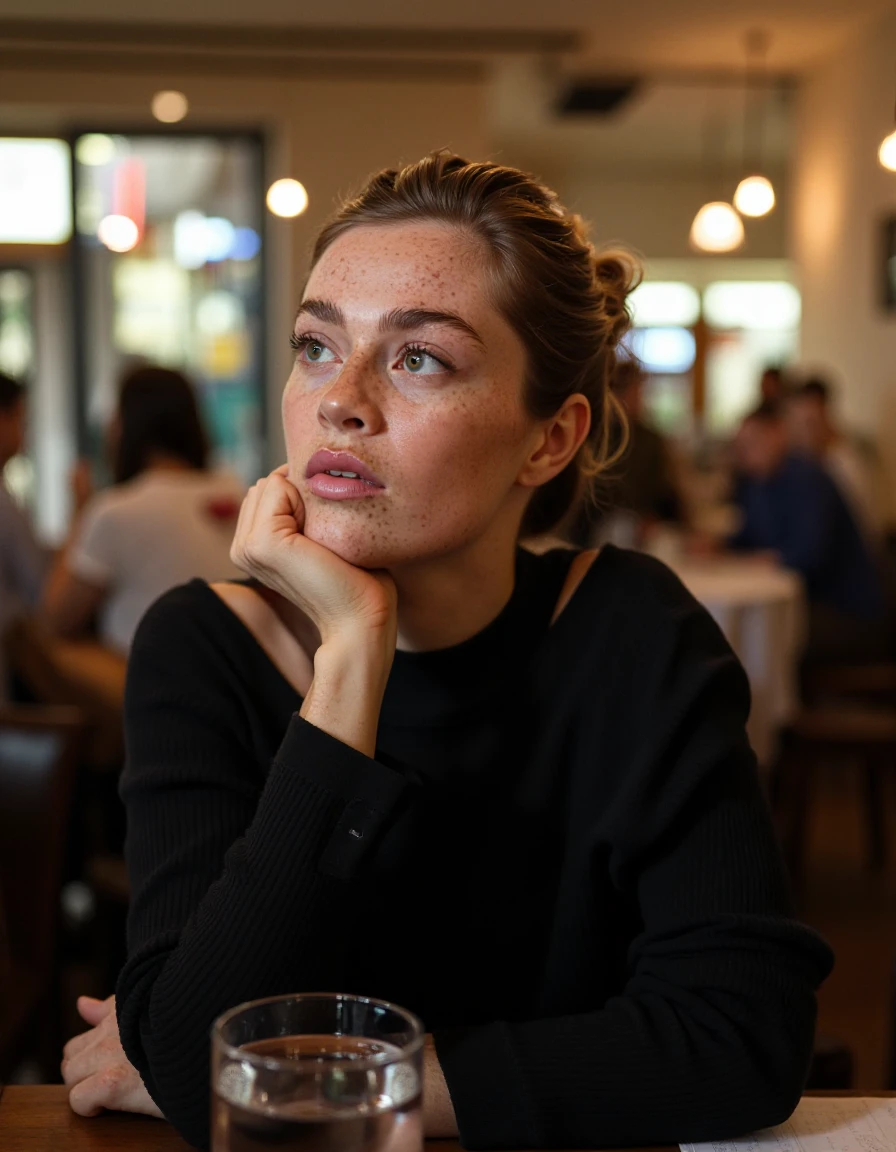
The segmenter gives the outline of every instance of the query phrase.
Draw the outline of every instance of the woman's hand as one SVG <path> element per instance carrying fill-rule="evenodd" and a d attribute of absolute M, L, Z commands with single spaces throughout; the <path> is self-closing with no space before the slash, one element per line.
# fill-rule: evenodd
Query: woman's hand
<path fill-rule="evenodd" d="M 284 465 L 259 481 L 249 491 L 242 505 L 231 551 L 231 559 L 242 570 L 298 607 L 315 624 L 324 645 L 338 636 L 380 635 L 385 638 L 385 646 L 394 648 L 396 629 L 396 594 L 394 584 L 386 572 L 372 572 L 357 568 L 303 535 L 304 505 L 298 489 L 287 479 L 288 465 Z"/>
<path fill-rule="evenodd" d="M 81 1116 L 94 1116 L 105 1110 L 136 1112 L 162 1118 L 162 1114 L 148 1093 L 138 1072 L 128 1060 L 121 1045 L 113 995 L 102 1002 L 82 995 L 77 1002 L 78 1012 L 91 1027 L 89 1031 L 75 1036 L 64 1046 L 61 1070 L 64 1082 L 70 1088 L 69 1099 L 72 1110 Z"/>

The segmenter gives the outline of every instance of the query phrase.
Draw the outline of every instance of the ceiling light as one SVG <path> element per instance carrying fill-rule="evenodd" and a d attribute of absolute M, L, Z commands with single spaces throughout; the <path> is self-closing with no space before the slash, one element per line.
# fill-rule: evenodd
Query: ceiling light
<path fill-rule="evenodd" d="M 880 146 L 878 155 L 881 165 L 886 169 L 892 171 L 896 171 L 896 130 L 884 139 Z"/>
<path fill-rule="evenodd" d="M 751 175 L 742 180 L 738 186 L 734 198 L 734 207 L 743 215 L 755 218 L 765 216 L 774 208 L 776 201 L 774 189 L 771 183 L 766 177 L 758 175 Z"/>
<path fill-rule="evenodd" d="M 299 181 L 289 178 L 283 178 L 274 182 L 268 190 L 266 199 L 267 207 L 274 215 L 290 218 L 298 216 L 305 211 L 308 205 L 308 194 L 304 187 Z"/>
<path fill-rule="evenodd" d="M 153 116 L 162 123 L 175 123 L 183 120 L 187 114 L 189 106 L 186 96 L 181 92 L 173 90 L 165 90 L 155 93 L 151 103 L 151 108 Z"/>
<path fill-rule="evenodd" d="M 115 158 L 116 150 L 115 142 L 109 135 L 90 133 L 78 138 L 75 149 L 76 157 L 79 163 L 86 166 L 97 167 L 105 166 Z"/>
<path fill-rule="evenodd" d="M 716 201 L 704 205 L 697 214 L 691 227 L 690 240 L 693 247 L 701 251 L 719 253 L 732 251 L 740 247 L 744 240 L 744 230 L 742 221 L 730 204 L 720 201 Z"/>
<path fill-rule="evenodd" d="M 130 251 L 137 245 L 139 238 L 139 231 L 137 223 L 127 216 L 114 214 L 104 217 L 100 222 L 97 229 L 97 235 L 100 241 L 110 250 L 117 253 L 124 253 Z"/>

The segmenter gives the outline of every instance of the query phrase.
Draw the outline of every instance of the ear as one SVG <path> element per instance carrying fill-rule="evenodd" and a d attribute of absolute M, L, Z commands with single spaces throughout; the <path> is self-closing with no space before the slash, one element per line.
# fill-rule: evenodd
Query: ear
<path fill-rule="evenodd" d="M 574 394 L 567 398 L 554 416 L 540 423 L 536 439 L 532 449 L 517 477 L 517 483 L 523 487 L 534 488 L 543 485 L 559 474 L 574 458 L 588 435 L 591 424 L 591 405 L 583 394 Z"/>

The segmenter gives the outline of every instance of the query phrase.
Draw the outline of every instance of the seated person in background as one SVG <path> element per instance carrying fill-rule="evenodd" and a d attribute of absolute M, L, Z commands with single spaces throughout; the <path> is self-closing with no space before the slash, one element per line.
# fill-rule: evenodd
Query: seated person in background
<path fill-rule="evenodd" d="M 759 383 L 760 403 L 769 403 L 776 404 L 781 402 L 785 399 L 788 389 L 788 381 L 784 371 L 780 366 L 767 366 L 762 372 Z"/>
<path fill-rule="evenodd" d="M 291 337 L 296 356 L 282 404 L 288 461 L 248 493 L 233 548 L 250 582 L 186 585 L 167 594 L 143 618 L 130 657 L 126 711 L 128 759 L 121 785 L 128 813 L 129 951 L 113 1003 L 80 1002 L 94 1030 L 68 1042 L 62 1071 L 78 1112 L 120 1107 L 162 1112 L 197 1146 L 209 1142 L 209 1029 L 218 1013 L 251 998 L 327 986 L 390 999 L 420 1014 L 432 1035 L 425 1051 L 424 1117 L 428 1136 L 458 1136 L 471 1148 L 594 1148 L 731 1136 L 783 1120 L 798 1102 L 812 1049 L 816 987 L 831 967 L 828 948 L 792 918 L 785 877 L 745 731 L 750 696 L 744 672 L 708 614 L 655 559 L 607 546 L 598 554 L 558 548 L 537 557 L 517 547 L 520 537 L 548 533 L 574 508 L 585 478 L 605 464 L 610 380 L 634 272 L 630 256 L 593 249 L 581 224 L 548 189 L 520 171 L 440 153 L 398 171 L 384 170 L 323 229 Z"/>
<path fill-rule="evenodd" d="M 804 577 L 810 608 L 807 660 L 874 659 L 885 656 L 888 644 L 884 598 L 875 559 L 844 498 L 824 466 L 811 458 L 791 453 L 786 424 L 778 405 L 763 404 L 746 418 L 734 442 L 737 477 L 734 499 L 742 517 L 740 529 L 728 544 L 737 551 L 774 552 L 783 564 Z"/>
<path fill-rule="evenodd" d="M 25 434 L 26 409 L 25 390 L 16 380 L 0 372 L 0 703 L 8 694 L 7 676 L 3 656 L 3 638 L 11 624 L 19 617 L 37 605 L 48 567 L 49 555 L 37 542 L 27 517 L 17 504 L 3 482 L 3 472 L 8 462 L 22 451 Z"/>
<path fill-rule="evenodd" d="M 621 449 L 621 455 L 599 484 L 597 501 L 587 504 L 571 536 L 578 544 L 589 545 L 598 540 L 608 540 L 632 546 L 641 546 L 652 526 L 660 522 L 679 522 L 682 518 L 682 502 L 679 492 L 669 442 L 644 419 L 644 372 L 637 360 L 619 360 L 610 385 L 624 412 L 628 435 L 624 445 L 622 423 L 613 436 L 614 447 Z M 630 530 L 633 539 L 621 539 L 626 530 Z"/>
<path fill-rule="evenodd" d="M 168 589 L 194 577 L 212 580 L 237 575 L 228 553 L 244 488 L 234 477 L 207 471 L 208 444 L 193 389 L 180 372 L 149 366 L 134 369 L 122 381 L 118 406 L 109 432 L 115 485 L 87 500 L 74 522 L 69 542 L 58 558 L 46 586 L 42 608 L 56 633 L 67 638 L 86 634 L 98 615 L 98 639 L 111 649 L 126 655 L 138 622 L 150 604 Z"/>
<path fill-rule="evenodd" d="M 819 377 L 807 379 L 789 398 L 785 409 L 791 444 L 796 451 L 813 457 L 825 465 L 846 498 L 860 526 L 872 541 L 880 540 L 886 527 L 881 477 L 872 454 L 862 450 L 854 438 L 837 426 L 832 410 L 830 385 Z"/>

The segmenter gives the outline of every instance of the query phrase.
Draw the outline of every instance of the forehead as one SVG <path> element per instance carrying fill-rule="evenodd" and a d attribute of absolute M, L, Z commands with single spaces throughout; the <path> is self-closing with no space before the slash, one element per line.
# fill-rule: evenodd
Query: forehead
<path fill-rule="evenodd" d="M 344 307 L 353 303 L 375 306 L 380 312 L 395 307 L 464 309 L 486 305 L 486 268 L 483 248 L 476 239 L 458 228 L 433 222 L 363 225 L 352 227 L 330 246 L 312 270 L 304 295 L 330 299 Z"/>

